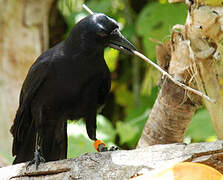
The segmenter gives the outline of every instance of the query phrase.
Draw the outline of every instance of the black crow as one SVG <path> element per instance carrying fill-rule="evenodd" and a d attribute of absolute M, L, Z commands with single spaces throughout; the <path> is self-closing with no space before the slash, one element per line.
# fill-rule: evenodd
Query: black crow
<path fill-rule="evenodd" d="M 57 160 L 66 158 L 67 152 L 67 120 L 77 120 L 81 118 L 85 119 L 87 132 L 90 139 L 94 140 L 98 151 L 108 150 L 102 142 L 96 140 L 96 119 L 97 109 L 104 104 L 105 98 L 109 91 L 111 83 L 109 70 L 104 59 L 104 48 L 108 46 L 131 54 L 135 48 L 128 40 L 124 38 L 120 32 L 116 21 L 103 14 L 96 13 L 83 19 L 75 25 L 70 33 L 68 38 L 40 55 L 31 67 L 28 73 L 21 89 L 19 105 L 11 131 L 13 135 L 13 147 L 12 152 L 15 157 L 13 164 L 24 162 L 32 160 L 30 164 L 35 163 L 37 168 L 40 162 Z"/>

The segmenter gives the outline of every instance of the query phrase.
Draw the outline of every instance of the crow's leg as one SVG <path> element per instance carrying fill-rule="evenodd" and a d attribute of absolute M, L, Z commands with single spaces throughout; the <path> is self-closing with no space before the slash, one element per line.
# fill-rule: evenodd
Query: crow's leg
<path fill-rule="evenodd" d="M 36 142 L 34 156 L 33 160 L 29 162 L 27 166 L 26 167 L 27 169 L 30 165 L 35 164 L 36 166 L 36 170 L 37 170 L 39 165 L 41 162 L 45 162 L 45 160 L 41 153 L 41 149 L 42 139 L 38 133 L 37 132 L 36 138 Z"/>
<path fill-rule="evenodd" d="M 99 84 L 99 82 L 101 83 L 101 75 L 98 80 L 96 77 L 93 82 L 92 80 L 90 85 L 89 83 L 89 86 L 95 87 L 93 88 L 86 88 L 85 92 L 83 92 L 84 94 L 85 99 L 83 100 L 88 106 L 86 113 L 84 117 L 86 124 L 87 133 L 90 139 L 94 141 L 94 145 L 95 149 L 99 152 L 110 151 L 118 150 L 120 148 L 116 147 L 107 148 L 105 144 L 101 141 L 96 139 L 96 127 L 97 129 L 96 120 L 97 112 L 99 97 L 101 95 L 97 94 L 100 92 L 101 84 Z"/>
<path fill-rule="evenodd" d="M 102 141 L 97 139 L 96 136 L 96 109 L 91 108 L 92 111 L 89 111 L 87 115 L 85 116 L 86 126 L 87 132 L 90 139 L 94 141 L 94 145 L 95 149 L 99 152 L 112 151 L 119 150 L 119 148 L 114 146 L 110 147 L 111 148 L 106 147 L 106 146 Z"/>

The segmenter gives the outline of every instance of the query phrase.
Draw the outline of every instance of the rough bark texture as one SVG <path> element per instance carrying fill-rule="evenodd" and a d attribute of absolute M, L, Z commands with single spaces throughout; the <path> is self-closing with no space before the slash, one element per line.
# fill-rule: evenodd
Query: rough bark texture
<path fill-rule="evenodd" d="M 223 47 L 222 43 L 223 37 L 223 6 L 216 7 L 204 6 L 197 7 L 193 4 L 191 15 L 187 19 L 185 27 L 185 34 L 190 41 L 191 45 L 192 54 L 194 57 L 197 69 L 197 75 L 195 78 L 199 89 L 204 92 L 206 91 L 208 95 L 216 100 L 216 104 L 205 101 L 205 104 L 211 116 L 212 122 L 216 132 L 219 139 L 223 139 L 223 88 L 222 84 L 223 80 L 223 61 L 222 57 L 223 51 Z"/>
<path fill-rule="evenodd" d="M 1 146 L 0 147 L 1 151 L 10 152 L 11 150 L 11 135 L 9 131 L 11 126 L 18 103 L 18 99 L 21 86 L 29 68 L 37 56 L 48 47 L 48 16 L 50 7 L 53 0 L 1 0 L 0 5 L 0 75 L 0 142 Z"/>
<path fill-rule="evenodd" d="M 207 108 L 210 113 L 215 130 L 219 139 L 223 139 L 223 98 L 222 93 L 223 88 L 222 84 L 223 78 L 223 68 L 222 57 L 223 49 L 222 43 L 223 35 L 222 30 L 223 16 L 223 8 L 221 7 L 199 6 L 195 0 L 195 4 L 190 5 L 187 19 L 185 25 L 176 25 L 172 28 L 171 41 L 166 43 L 166 45 L 158 45 L 157 56 L 159 64 L 178 80 L 183 82 L 188 85 L 205 93 L 209 96 L 217 101 L 216 104 L 204 101 Z M 174 85 L 169 81 L 165 80 L 160 91 L 158 97 L 143 131 L 138 147 L 142 147 L 155 144 L 171 143 L 176 142 L 182 142 L 185 133 L 195 111 L 201 104 L 201 99 L 196 95 L 186 92 L 182 89 Z"/>
<path fill-rule="evenodd" d="M 95 179 L 122 180 L 129 179 L 137 175 L 142 175 L 146 173 L 153 174 L 177 163 L 186 161 L 201 162 L 209 165 L 217 169 L 221 172 L 223 172 L 223 151 L 222 146 L 223 140 L 210 143 L 199 143 L 187 145 L 183 144 L 156 145 L 129 151 L 122 151 L 98 153 L 85 154 L 77 158 L 45 163 L 40 165 L 37 171 L 34 166 L 32 166 L 26 170 L 26 163 L 0 168 L 0 174 L 1 180 L 11 179 L 15 180 L 24 179 L 42 179 L 46 180 L 53 179 L 61 179 L 66 180 L 77 179 L 90 180 Z"/>
<path fill-rule="evenodd" d="M 146 123 L 142 135 L 138 144 L 138 147 L 145 147 L 149 145 L 160 144 L 164 144 L 178 142 L 182 142 L 185 133 L 193 115 L 197 107 L 193 105 L 190 100 L 185 100 L 185 91 L 181 88 L 172 82 L 170 80 L 166 79 L 160 91 L 156 101 L 150 115 L 149 119 Z"/>

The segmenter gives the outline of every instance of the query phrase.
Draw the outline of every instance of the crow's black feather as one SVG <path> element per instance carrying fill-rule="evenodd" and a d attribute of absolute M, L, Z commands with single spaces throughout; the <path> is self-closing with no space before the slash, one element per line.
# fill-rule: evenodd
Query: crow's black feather
<path fill-rule="evenodd" d="M 118 25 L 114 20 L 102 14 L 94 14 L 83 19 L 75 25 L 67 39 L 40 55 L 30 69 L 24 82 L 21 90 L 19 106 L 17 111 L 11 131 L 13 135 L 13 148 L 12 152 L 15 157 L 14 164 L 32 160 L 34 156 L 37 134 L 41 140 L 40 141 L 41 152 L 43 157 L 47 161 L 62 159 L 66 158 L 67 152 L 67 136 L 66 132 L 68 119 L 77 120 L 80 118 L 84 118 L 86 125 L 88 135 L 92 140 L 96 140 L 96 117 L 97 109 L 105 103 L 105 98 L 109 91 L 111 83 L 109 70 L 104 59 L 104 48 L 112 43 L 115 38 L 115 44 L 116 48 L 120 39 L 120 47 L 125 45 L 129 49 L 134 48 L 119 32 L 117 35 Z"/>

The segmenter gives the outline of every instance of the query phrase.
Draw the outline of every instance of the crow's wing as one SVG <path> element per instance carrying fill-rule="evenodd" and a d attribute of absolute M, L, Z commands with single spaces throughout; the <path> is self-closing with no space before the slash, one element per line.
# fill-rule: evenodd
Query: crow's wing
<path fill-rule="evenodd" d="M 11 129 L 11 133 L 12 133 L 14 138 L 13 143 L 13 155 L 15 155 L 19 152 L 20 146 L 25 137 L 28 133 L 27 128 L 28 130 L 32 123 L 33 125 L 32 118 L 30 112 L 30 105 L 33 99 L 41 86 L 47 77 L 48 72 L 50 64 L 50 60 L 52 56 L 52 51 L 47 51 L 41 55 L 32 66 L 29 71 L 23 84 L 22 89 L 20 94 L 20 98 L 19 107 L 16 113 L 15 120 L 14 118 L 14 123 Z M 35 139 L 34 142 L 35 144 Z"/>

